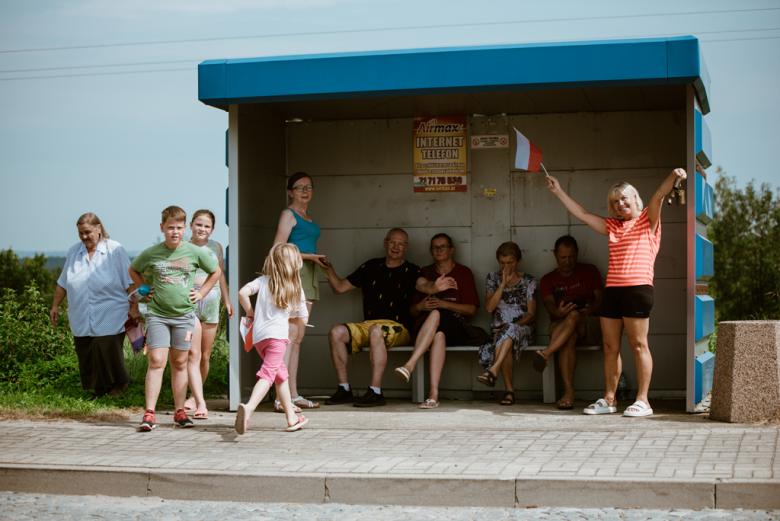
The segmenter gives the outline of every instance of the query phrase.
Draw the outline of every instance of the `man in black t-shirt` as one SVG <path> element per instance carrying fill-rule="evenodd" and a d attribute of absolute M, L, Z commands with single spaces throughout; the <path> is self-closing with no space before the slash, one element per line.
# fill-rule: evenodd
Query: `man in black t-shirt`
<path fill-rule="evenodd" d="M 387 360 L 386 349 L 409 343 L 413 322 L 410 312 L 410 301 L 416 290 L 430 295 L 458 287 L 454 278 L 442 276 L 432 282 L 423 277 L 419 267 L 402 259 L 408 247 L 408 235 L 404 230 L 397 228 L 389 231 L 383 243 L 386 253 L 384 258 L 371 259 L 363 264 L 345 279 L 338 278 L 332 266 L 326 268 L 329 283 L 334 293 L 339 294 L 358 288 L 362 289 L 364 322 L 334 325 L 328 334 L 332 357 L 339 381 L 339 388 L 324 404 L 329 405 L 354 402 L 347 378 L 347 368 L 348 354 L 358 354 L 363 347 L 370 346 L 372 373 L 371 385 L 363 397 L 357 399 L 353 405 L 360 407 L 380 406 L 386 403 L 381 391 L 381 381 Z"/>

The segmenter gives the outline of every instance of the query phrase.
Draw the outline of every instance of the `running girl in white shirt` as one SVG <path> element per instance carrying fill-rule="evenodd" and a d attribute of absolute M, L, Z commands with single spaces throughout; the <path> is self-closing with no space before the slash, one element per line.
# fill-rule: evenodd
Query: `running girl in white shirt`
<path fill-rule="evenodd" d="M 248 316 L 254 315 L 252 342 L 263 360 L 263 365 L 257 374 L 258 380 L 247 404 L 239 404 L 235 425 L 236 432 L 241 436 L 248 428 L 250 416 L 270 389 L 271 384 L 276 384 L 276 392 L 287 419 L 287 431 L 298 430 L 309 421 L 303 416 L 299 417 L 295 414 L 288 381 L 289 375 L 283 359 L 289 340 L 289 324 L 304 328 L 308 320 L 308 312 L 299 274 L 302 264 L 301 254 L 295 245 L 281 243 L 273 246 L 265 260 L 262 275 L 239 290 L 239 301 Z M 249 297 L 257 293 L 256 307 L 253 311 Z"/>

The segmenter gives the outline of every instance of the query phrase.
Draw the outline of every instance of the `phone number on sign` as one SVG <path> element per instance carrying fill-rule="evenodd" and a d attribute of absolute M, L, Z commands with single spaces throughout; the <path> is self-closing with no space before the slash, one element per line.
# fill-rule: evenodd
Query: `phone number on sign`
<path fill-rule="evenodd" d="M 453 185 L 457 186 L 462 184 L 462 176 L 422 176 L 418 177 L 419 181 L 424 183 L 428 186 L 441 185 Z"/>

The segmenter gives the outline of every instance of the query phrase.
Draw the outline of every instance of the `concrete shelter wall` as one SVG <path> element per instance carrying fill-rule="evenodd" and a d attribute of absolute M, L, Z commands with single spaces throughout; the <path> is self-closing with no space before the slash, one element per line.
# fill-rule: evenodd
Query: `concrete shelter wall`
<path fill-rule="evenodd" d="M 412 189 L 412 118 L 301 122 L 286 124 L 286 175 L 301 171 L 311 174 L 316 189 L 308 211 L 323 230 L 317 252 L 326 254 L 342 278 L 368 258 L 383 256 L 382 241 L 388 228 L 402 227 L 410 233 L 410 246 L 405 258 L 419 265 L 430 264 L 429 238 L 442 230 L 452 236 L 456 247 L 455 260 L 471 268 L 484 307 L 485 276 L 496 269 L 495 248 L 507 240 L 515 240 L 524 252 L 521 269 L 539 278 L 556 267 L 552 252 L 555 238 L 568 233 L 578 238 L 581 262 L 594 263 L 606 278 L 608 258 L 607 240 L 568 214 L 562 204 L 547 190 L 545 175 L 514 170 L 514 126 L 545 152 L 544 164 L 575 199 L 592 212 L 606 216 L 606 192 L 614 183 L 625 180 L 635 185 L 646 202 L 672 168 L 684 165 L 686 151 L 684 112 L 680 110 L 551 114 L 469 118 L 469 134 L 510 134 L 510 148 L 468 150 L 468 190 L 464 193 L 414 193 Z M 656 364 L 650 396 L 679 395 L 685 390 L 685 208 L 665 206 L 662 213 L 662 242 L 656 265 L 656 303 L 651 320 L 650 343 Z M 360 290 L 343 295 L 333 295 L 325 279 L 320 279 L 320 301 L 315 303 L 304 343 L 298 377 L 300 393 L 309 394 L 331 393 L 337 384 L 330 357 L 327 335 L 332 324 L 363 320 Z M 241 249 L 251 258 L 261 260 L 271 242 L 282 203 L 276 198 L 285 192 L 277 180 L 281 163 L 274 149 L 275 168 L 260 166 L 269 144 L 255 141 L 254 160 L 246 175 L 261 177 L 251 186 L 263 196 L 256 198 L 257 207 L 247 213 L 247 236 L 255 237 Z M 473 353 L 450 353 L 447 359 L 441 384 L 442 394 L 467 398 L 487 389 L 474 381 L 482 371 Z M 575 385 L 583 397 L 603 392 L 602 354 L 584 352 L 579 359 Z M 541 397 L 542 381 L 524 355 L 515 367 L 514 383 L 520 397 Z M 390 351 L 383 384 L 386 395 L 408 395 L 412 385 L 400 383 L 391 372 L 409 355 Z M 350 382 L 360 390 L 368 386 L 370 367 L 367 353 L 349 359 Z M 633 357 L 624 338 L 623 366 L 631 388 L 637 389 Z M 548 315 L 539 301 L 536 344 L 547 344 Z M 486 328 L 490 319 L 482 305 L 472 323 Z M 259 141 L 263 134 L 257 129 L 250 139 Z M 487 188 L 496 190 L 496 196 L 484 196 Z M 266 132 L 279 127 L 263 123 Z M 278 136 L 269 140 L 279 145 Z"/>

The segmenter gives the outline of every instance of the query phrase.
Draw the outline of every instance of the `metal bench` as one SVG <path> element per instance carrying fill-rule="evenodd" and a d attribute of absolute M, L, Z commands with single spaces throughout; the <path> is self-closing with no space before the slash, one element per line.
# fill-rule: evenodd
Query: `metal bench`
<path fill-rule="evenodd" d="M 425 358 L 423 355 L 420 359 L 411 376 L 412 388 L 412 402 L 421 404 L 424 400 Z M 555 356 L 549 358 L 547 368 L 542 372 L 543 390 L 543 403 L 555 403 Z M 446 346 L 447 352 L 477 352 L 479 348 L 475 346 Z M 577 346 L 576 351 L 600 351 L 603 347 L 597 344 L 592 346 Z M 415 346 L 400 346 L 391 348 L 388 352 L 412 352 Z M 548 345 L 529 345 L 523 350 L 528 351 L 540 351 L 545 349 Z M 361 350 L 366 352 L 371 350 L 368 346 Z"/>

